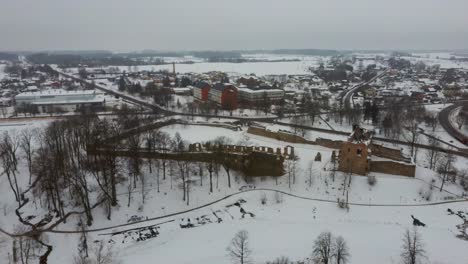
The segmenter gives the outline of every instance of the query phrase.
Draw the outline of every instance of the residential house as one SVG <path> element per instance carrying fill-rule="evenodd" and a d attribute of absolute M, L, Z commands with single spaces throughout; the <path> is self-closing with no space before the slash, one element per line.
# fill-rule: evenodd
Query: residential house
<path fill-rule="evenodd" d="M 193 87 L 193 95 L 195 99 L 205 102 L 208 101 L 209 97 L 209 92 L 211 89 L 211 85 L 206 82 L 202 82 L 204 81 L 200 82 L 197 82 Z"/>
<path fill-rule="evenodd" d="M 232 84 L 228 83 L 216 83 L 209 91 L 208 97 L 209 101 L 213 102 L 220 106 L 224 109 L 229 110 L 233 110 L 237 108 L 238 98 L 238 88 Z"/>

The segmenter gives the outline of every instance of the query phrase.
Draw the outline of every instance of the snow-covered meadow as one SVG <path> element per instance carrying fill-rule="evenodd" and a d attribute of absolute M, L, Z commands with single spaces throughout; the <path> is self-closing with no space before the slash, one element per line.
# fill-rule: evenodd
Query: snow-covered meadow
<path fill-rule="evenodd" d="M 466 242 L 455 237 L 457 231 L 455 226 L 461 222 L 457 217 L 447 214 L 447 209 L 458 210 L 465 210 L 464 203 L 446 204 L 431 206 L 359 206 L 351 205 L 349 211 L 338 208 L 334 203 L 315 201 L 264 190 L 257 190 L 236 195 L 207 207 L 187 213 L 137 224 L 131 227 L 158 225 L 159 236 L 145 241 L 136 242 L 131 239 L 139 236 L 131 233 L 112 235 L 108 233 L 128 230 L 129 226 L 91 233 L 90 238 L 104 240 L 116 252 L 116 256 L 123 264 L 138 263 L 169 263 L 180 264 L 191 263 L 195 264 L 210 263 L 227 264 L 231 262 L 227 255 L 226 248 L 234 234 L 240 230 L 246 230 L 249 234 L 249 243 L 254 263 L 264 263 L 279 256 L 287 256 L 293 260 L 305 260 L 310 257 L 314 240 L 321 232 L 328 231 L 344 237 L 349 246 L 351 254 L 350 263 L 399 263 L 402 240 L 402 236 L 406 229 L 413 229 L 411 217 L 413 214 L 428 225 L 418 228 L 427 251 L 428 263 L 439 263 L 454 264 L 463 263 L 466 259 Z M 49 239 L 63 242 L 57 244 L 57 252 L 69 252 L 69 244 L 77 243 L 77 235 L 50 234 Z M 247 212 L 255 213 L 255 217 L 247 216 L 243 219 L 238 207 L 230 205 L 240 200 L 245 200 L 241 205 Z M 52 256 L 51 263 L 63 263 L 69 261 L 69 256 L 59 253 Z M 192 228 L 181 228 L 181 225 L 187 223 L 188 219 L 196 226 Z M 266 204 L 261 203 L 262 197 L 266 197 Z M 198 224 L 201 217 L 205 220 L 203 224 Z"/>
<path fill-rule="evenodd" d="M 447 214 L 447 209 L 467 211 L 466 201 L 461 201 L 465 194 L 458 184 L 447 182 L 443 190 L 439 191 L 440 181 L 437 173 L 425 168 L 425 156 L 421 152 L 415 178 L 372 173 L 377 179 L 376 185 L 369 185 L 367 177 L 353 175 L 348 194 L 350 210 L 338 208 L 336 201 L 345 197 L 344 187 L 345 175 L 339 172 L 332 178 L 330 157 L 333 150 L 314 145 L 288 143 L 247 133 L 245 127 L 240 131 L 197 125 L 173 125 L 159 129 L 173 137 L 178 133 L 186 143 L 201 143 L 223 136 L 235 144 L 277 147 L 293 146 L 299 159 L 294 170 L 295 177 L 289 178 L 287 174 L 279 178 L 261 177 L 247 181 L 239 172 L 231 171 L 232 187 L 227 188 L 227 172 L 221 167 L 214 177 L 214 191 L 210 194 L 208 176 L 206 170 L 201 174 L 196 164 L 190 178 L 190 204 L 182 200 L 181 180 L 176 168 L 167 172 L 167 178 L 163 180 L 160 170 L 150 173 L 147 160 L 143 161 L 144 186 L 139 182 L 137 187 L 129 193 L 125 181 L 117 187 L 119 204 L 112 212 L 112 219 L 107 221 L 105 210 L 101 207 L 94 209 L 95 219 L 90 229 L 104 229 L 88 232 L 88 241 L 102 241 L 112 246 L 117 258 L 124 264 L 137 263 L 231 263 L 224 250 L 237 231 L 244 229 L 249 232 L 254 261 L 259 264 L 284 254 L 294 260 L 303 260 L 310 256 L 314 240 L 320 232 L 329 231 L 346 239 L 352 255 L 350 263 L 399 263 L 402 234 L 408 228 L 412 228 L 412 220 L 410 216 L 414 215 L 427 224 L 426 228 L 419 228 L 427 251 L 428 263 L 463 263 L 467 260 L 465 250 L 468 243 L 455 237 L 460 219 Z M 206 72 L 212 70 L 262 75 L 269 74 L 302 74 L 308 72 L 308 67 L 316 67 L 319 60 L 314 57 L 302 57 L 296 62 L 221 63 L 208 63 L 204 62 L 176 65 L 176 72 Z M 46 233 L 46 240 L 55 247 L 48 263 L 73 263 L 80 233 Z M 6 177 L 0 176 L 0 228 L 13 232 L 21 227 L 14 212 L 16 205 Z M 107 233 L 161 223 L 158 236 L 145 241 L 134 241 L 136 237 L 112 236 Z M 26 120 L 0 123 L 0 133 L 7 132 L 11 135 L 19 135 L 23 129 L 42 129 L 52 121 Z M 0 234 L 0 263 L 8 263 L 12 240 Z M 345 140 L 346 136 L 306 130 L 304 136 L 311 141 L 320 137 L 337 140 Z M 311 124 L 321 128 L 349 131 L 350 125 L 336 123 L 331 120 L 325 123 L 323 116 L 319 123 Z M 55 231 L 77 231 L 78 217 L 71 217 L 67 222 L 58 226 Z M 39 204 L 31 203 L 22 211 L 25 216 L 34 214 L 41 215 L 46 213 Z M 254 213 L 255 217 L 242 218 L 238 207 L 225 207 L 241 199 L 246 201 L 242 206 L 246 211 Z M 205 215 L 209 222 L 192 228 L 180 228 L 189 218 L 194 222 Z M 26 186 L 28 172 L 23 160 L 19 169 L 21 185 Z M 138 66 L 139 70 L 172 70 L 172 65 Z M 439 127 L 434 131 L 442 139 L 463 147 Z M 467 158 L 457 157 L 455 168 L 466 171 L 468 162 Z M 287 126 L 263 123 L 269 130 L 295 130 Z M 182 117 L 188 121 L 221 122 L 230 120 Z M 443 105 L 427 106 L 429 111 L 438 112 Z M 127 223 L 133 215 L 144 221 L 139 223 Z M 116 85 L 104 80 L 107 88 L 117 89 Z M 123 164 L 119 170 L 123 176 L 129 175 Z M 319 151 L 322 156 L 322 161 L 313 161 Z M 189 102 L 181 95 L 179 99 L 181 105 Z M 254 116 L 253 111 L 234 114 Z M 269 56 L 251 55 L 252 58 L 263 59 Z M 427 143 L 427 138 L 421 136 L 421 143 Z M 126 205 L 130 193 L 131 197 L 130 207 Z M 284 56 L 284 59 L 294 59 L 294 56 Z M 266 204 L 261 203 L 262 197 L 266 197 Z M 408 147 L 403 147 L 405 154 L 409 152 Z M 437 63 L 441 59 L 429 58 Z M 430 128 L 420 124 L 425 131 Z M 219 200 L 215 204 L 204 205 Z M 194 209 L 186 213 L 179 212 Z"/>
<path fill-rule="evenodd" d="M 249 230 L 255 263 L 262 263 L 279 255 L 286 255 L 294 259 L 306 259 L 310 253 L 313 241 L 320 232 L 328 230 L 335 234 L 344 236 L 350 246 L 353 257 L 351 263 L 397 263 L 403 230 L 411 226 L 411 213 L 429 225 L 421 231 L 432 263 L 459 263 L 463 258 L 461 251 L 466 242 L 455 238 L 457 218 L 444 214 L 447 208 L 463 210 L 464 203 L 430 206 L 422 206 L 429 203 L 458 199 L 462 192 L 456 185 L 448 183 L 442 192 L 429 185 L 432 178 L 437 178 L 434 172 L 418 166 L 416 179 L 387 175 L 377 175 L 377 184 L 370 187 L 366 177 L 354 176 L 349 191 L 350 210 L 339 209 L 335 201 L 343 196 L 344 174 L 337 173 L 333 182 L 329 169 L 332 150 L 320 146 L 288 143 L 249 134 L 245 130 L 237 131 L 221 128 L 192 125 L 173 125 L 159 129 L 173 136 L 177 133 L 188 143 L 203 142 L 222 136 L 229 138 L 232 143 L 276 147 L 292 145 L 300 158 L 297 164 L 296 177 L 289 188 L 289 177 L 283 176 L 279 178 L 261 177 L 248 182 L 237 172 L 230 172 L 233 178 L 232 187 L 228 189 L 226 173 L 222 168 L 214 179 L 215 190 L 210 194 L 206 171 L 202 178 L 197 172 L 191 175 L 190 205 L 182 200 L 182 193 L 176 172 L 168 173 L 166 180 L 159 179 L 159 193 L 157 179 L 154 172 L 150 175 L 146 161 L 144 167 L 146 182 L 144 190 L 146 200 L 143 204 L 141 188 L 137 187 L 131 194 L 131 205 L 127 208 L 128 193 L 125 186 L 119 186 L 119 207 L 113 211 L 112 220 L 107 220 L 103 208 L 95 209 L 95 222 L 90 229 L 103 228 L 108 229 L 89 233 L 89 240 L 115 241 L 114 249 L 122 263 L 150 263 L 154 261 L 176 263 L 229 263 L 225 248 L 235 232 L 241 229 Z M 70 263 L 77 251 L 69 247 L 78 243 L 79 234 L 65 234 L 47 233 L 48 241 L 55 246 L 49 263 Z M 122 244 L 122 237 L 103 234 L 128 228 L 170 221 L 174 221 L 160 226 L 160 235 L 147 241 L 137 242 L 129 238 Z M 13 212 L 15 206 L 11 202 L 13 196 L 4 176 L 0 180 L 1 192 L 0 207 L 5 211 L 0 222 L 2 228 L 11 231 L 18 229 L 17 219 Z M 183 218 L 208 215 L 216 210 L 224 221 L 182 230 L 179 225 Z M 234 207 L 225 212 L 225 204 L 242 198 L 247 201 L 245 209 L 254 213 L 256 217 L 243 219 Z M 176 213 L 177 215 L 118 228 L 113 226 L 123 224 L 134 214 L 144 220 Z M 251 190 L 250 192 L 238 194 L 227 200 L 181 215 L 177 213 L 189 209 L 196 208 L 241 190 Z M 76 231 L 76 217 L 59 226 L 58 231 Z M 15 133 L 36 123 L 32 122 L 5 127 L 10 133 Z M 278 190 L 284 192 L 281 203 L 276 202 L 275 192 L 269 190 Z M 322 156 L 322 162 L 311 162 L 319 151 Z M 264 192 L 267 198 L 267 205 L 261 205 L 260 199 Z M 28 171 L 24 167 L 20 169 L 24 182 Z M 309 130 L 308 135 L 311 139 L 321 136 Z M 429 201 L 422 196 L 429 191 L 433 193 Z M 34 208 L 25 209 L 25 215 L 29 214 Z M 441 250 L 449 242 L 450 249 Z M 271 129 L 285 128 L 272 126 Z M 5 261 L 7 256 L 0 253 Z M 290 197 L 288 193 L 299 197 Z"/>

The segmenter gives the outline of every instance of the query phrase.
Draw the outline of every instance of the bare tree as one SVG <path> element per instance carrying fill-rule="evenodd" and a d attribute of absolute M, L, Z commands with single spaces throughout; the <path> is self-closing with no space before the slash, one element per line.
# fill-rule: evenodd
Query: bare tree
<path fill-rule="evenodd" d="M 111 246 L 108 245 L 102 241 L 97 242 L 92 248 L 90 253 L 91 253 L 89 257 L 84 256 L 80 255 L 80 254 L 74 257 L 74 264 L 116 264 L 121 263 L 116 257 L 114 252 Z"/>
<path fill-rule="evenodd" d="M 115 256 L 111 246 L 106 246 L 106 244 L 102 241 L 100 241 L 93 249 L 93 254 L 95 262 L 93 263 L 100 264 L 115 264 L 116 262 Z"/>
<path fill-rule="evenodd" d="M 327 264 L 331 263 L 332 258 L 333 254 L 332 250 L 333 244 L 333 238 L 331 233 L 329 232 L 322 232 L 314 242 L 314 245 L 312 255 L 313 258 L 315 263 L 320 264 Z"/>
<path fill-rule="evenodd" d="M 422 241 L 421 237 L 416 228 L 415 227 L 412 231 L 408 230 L 405 231 L 403 238 L 401 257 L 404 264 L 414 264 L 423 263 L 422 260 L 426 259 L 425 250 Z"/>
<path fill-rule="evenodd" d="M 80 219 L 79 223 L 78 223 L 81 233 L 78 245 L 78 256 L 75 257 L 75 262 L 79 262 L 77 264 L 81 262 L 84 263 L 89 256 L 88 247 L 88 236 L 86 230 L 85 223 L 84 225 L 83 219 Z"/>
<path fill-rule="evenodd" d="M 438 171 L 441 176 L 441 181 L 440 192 L 441 192 L 449 174 L 454 173 L 453 166 L 454 161 L 455 163 L 456 158 L 454 154 L 450 152 L 444 154 L 439 163 Z"/>
<path fill-rule="evenodd" d="M 183 199 L 181 200 L 186 201 L 187 201 L 187 181 L 189 161 L 179 160 L 177 160 L 176 163 L 178 167 L 179 171 L 179 175 L 182 181 Z"/>
<path fill-rule="evenodd" d="M 280 257 L 279 257 L 272 261 L 267 261 L 266 264 L 291 264 L 293 263 L 288 257 L 282 256 Z"/>
<path fill-rule="evenodd" d="M 337 158 L 336 153 L 337 152 L 333 151 L 331 157 L 331 162 L 332 164 L 331 169 L 332 179 L 334 183 L 335 179 L 337 168 Z"/>
<path fill-rule="evenodd" d="M 412 156 L 415 161 L 416 159 L 416 155 L 415 146 L 418 142 L 419 140 L 418 123 L 416 122 L 413 123 L 411 123 L 407 128 L 407 129 L 409 133 L 406 137 L 404 133 L 403 135 L 405 136 L 407 142 L 410 143 L 411 149 L 411 158 Z"/>
<path fill-rule="evenodd" d="M 212 178 L 214 170 L 214 162 L 215 161 L 211 160 L 205 164 L 209 174 L 210 189 L 210 193 L 214 192 L 213 191 L 213 180 Z"/>
<path fill-rule="evenodd" d="M 129 137 L 127 141 L 128 145 L 128 149 L 132 152 L 132 156 L 129 160 L 129 170 L 133 176 L 133 188 L 136 188 L 136 183 L 137 179 L 139 176 L 144 177 L 142 171 L 141 172 L 142 162 L 139 155 L 139 153 L 140 147 L 142 143 L 142 139 L 141 135 L 137 134 L 138 135 L 133 135 Z"/>
<path fill-rule="evenodd" d="M 313 169 L 313 160 L 311 160 L 308 165 L 309 181 L 308 179 L 309 189 L 312 185 L 312 181 Z"/>
<path fill-rule="evenodd" d="M 434 169 L 435 165 L 436 164 L 437 164 L 439 157 L 440 157 L 438 149 L 439 145 L 440 145 L 438 139 L 434 136 L 430 136 L 432 137 L 428 137 L 429 148 L 427 152 L 426 153 L 427 158 L 429 162 L 429 169 Z"/>
<path fill-rule="evenodd" d="M 231 161 L 228 156 L 227 156 L 223 153 L 222 152 L 222 147 L 225 145 L 231 144 L 232 140 L 226 137 L 222 136 L 219 137 L 218 137 L 214 140 L 214 144 L 216 144 L 216 151 L 219 152 L 218 158 L 219 158 L 221 163 L 227 174 L 228 182 L 228 187 L 231 188 L 231 180 L 230 173 L 231 165 Z"/>
<path fill-rule="evenodd" d="M 290 190 L 291 188 L 291 184 L 295 184 L 296 175 L 298 171 L 298 167 L 297 165 L 299 158 L 298 156 L 295 156 L 290 159 L 287 159 L 285 163 L 286 163 L 286 168 L 288 176 L 288 184 Z"/>
<path fill-rule="evenodd" d="M 162 132 L 158 132 L 157 139 L 157 145 L 159 148 L 159 149 L 163 155 L 163 159 L 161 159 L 161 163 L 163 172 L 163 180 L 167 179 L 166 178 L 166 168 L 167 162 L 165 158 L 165 156 L 168 152 L 169 151 L 169 147 L 172 145 L 172 141 L 170 136 L 168 133 Z"/>
<path fill-rule="evenodd" d="M 19 146 L 24 153 L 28 165 L 29 177 L 29 184 L 31 184 L 32 174 L 33 150 L 34 152 L 33 145 L 33 141 L 37 131 L 28 129 L 21 131 Z"/>
<path fill-rule="evenodd" d="M 230 256 L 234 264 L 235 263 L 246 264 L 253 263 L 250 257 L 252 252 L 250 248 L 249 249 L 248 238 L 248 233 L 246 230 L 242 230 L 237 233 L 236 234 L 227 248 L 228 255 Z"/>
<path fill-rule="evenodd" d="M 7 176 L 10 187 L 14 194 L 16 200 L 19 204 L 21 203 L 20 198 L 20 190 L 18 181 L 17 177 L 18 167 L 18 156 L 17 158 L 18 141 L 15 137 L 11 137 L 6 131 L 1 139 L 0 146 L 0 161 L 3 167 L 4 172 Z"/>
<path fill-rule="evenodd" d="M 339 236 L 335 238 L 330 232 L 322 232 L 317 238 L 314 243 L 312 255 L 312 259 L 314 263 L 321 264 L 331 264 L 332 262 L 338 264 L 343 264 L 347 263 L 350 258 L 350 254 L 349 249 L 343 237 Z"/>
<path fill-rule="evenodd" d="M 466 118 L 460 114 L 459 114 L 455 117 L 455 121 L 457 125 L 459 130 L 462 129 L 462 128 L 464 125 L 466 121 Z"/>
<path fill-rule="evenodd" d="M 347 263 L 350 257 L 350 254 L 349 249 L 343 237 L 339 236 L 335 239 L 335 240 L 333 244 L 333 256 L 336 260 L 336 264 L 343 264 Z"/>

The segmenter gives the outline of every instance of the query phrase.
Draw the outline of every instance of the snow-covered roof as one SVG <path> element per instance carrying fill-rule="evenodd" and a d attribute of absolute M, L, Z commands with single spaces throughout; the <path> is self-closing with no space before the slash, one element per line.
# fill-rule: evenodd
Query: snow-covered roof
<path fill-rule="evenodd" d="M 63 89 L 51 89 L 49 90 L 45 90 L 34 92 L 25 92 L 21 93 L 16 96 L 17 100 L 18 98 L 20 99 L 24 97 L 39 96 L 45 96 L 49 95 L 53 96 L 57 96 L 78 95 L 90 95 L 95 94 L 95 90 L 87 90 L 71 91 L 67 91 Z"/>
<path fill-rule="evenodd" d="M 256 93 L 263 93 L 268 92 L 266 93 L 273 92 L 284 92 L 283 90 L 279 89 L 263 89 L 255 90 L 247 88 L 238 88 L 238 90 L 242 92 L 255 94 Z"/>
<path fill-rule="evenodd" d="M 93 103 L 99 103 L 105 101 L 104 97 L 95 93 L 95 90 L 70 91 L 66 91 L 62 89 L 52 89 L 50 90 L 46 90 L 35 92 L 27 92 L 21 93 L 15 96 L 16 104 L 22 104 L 26 103 L 38 105 L 59 104 L 70 104 Z"/>

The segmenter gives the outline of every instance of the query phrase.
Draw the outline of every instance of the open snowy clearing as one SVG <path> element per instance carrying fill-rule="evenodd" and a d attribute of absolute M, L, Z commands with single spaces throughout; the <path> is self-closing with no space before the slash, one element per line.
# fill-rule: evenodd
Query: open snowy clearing
<path fill-rule="evenodd" d="M 236 232 L 243 229 L 249 231 L 250 243 L 255 263 L 263 263 L 283 254 L 294 260 L 303 260 L 310 255 L 314 239 L 323 231 L 331 231 L 335 236 L 342 235 L 348 243 L 352 255 L 350 263 L 399 263 L 402 233 L 408 228 L 412 228 L 411 214 L 415 215 L 428 226 L 419 229 L 430 261 L 424 263 L 436 263 L 457 264 L 466 261 L 466 242 L 455 237 L 456 230 L 455 225 L 460 223 L 459 218 L 446 214 L 447 208 L 454 210 L 466 210 L 466 202 L 433 206 L 385 207 L 351 206 L 349 212 L 338 208 L 337 204 L 306 200 L 285 195 L 281 196 L 282 202 L 277 204 L 274 192 L 262 191 L 255 191 L 237 195 L 209 207 L 173 217 L 146 223 L 148 225 L 174 220 L 159 226 L 159 236 L 145 241 L 137 242 L 122 235 L 102 235 L 108 232 L 93 233 L 92 238 L 111 242 L 124 264 L 137 263 L 167 263 L 180 264 L 191 263 L 195 264 L 210 263 L 231 264 L 225 249 Z M 183 229 L 179 226 L 187 221 L 189 217 L 194 224 L 201 215 L 214 222 L 197 225 L 193 228 Z M 65 241 L 58 246 L 57 251 L 67 251 L 67 242 L 74 239 L 69 235 L 53 234 L 51 238 Z M 237 206 L 225 207 L 240 199 L 247 201 L 240 205 L 247 211 L 255 214 L 254 218 L 247 216 L 243 219 Z M 57 253 L 50 263 L 66 263 L 70 258 Z M 264 193 L 268 199 L 266 205 L 261 205 L 260 198 Z M 223 220 L 218 224 L 214 213 Z"/>
<path fill-rule="evenodd" d="M 148 263 L 155 260 L 164 263 L 229 263 L 224 250 L 234 233 L 243 228 L 250 232 L 255 260 L 261 262 L 276 257 L 271 252 L 301 260 L 309 255 L 313 241 L 320 232 L 330 230 L 336 235 L 343 235 L 350 245 L 353 256 L 352 263 L 397 263 L 402 232 L 411 224 L 410 213 L 428 224 L 427 233 L 421 233 L 427 239 L 431 260 L 445 256 L 442 251 L 432 251 L 445 245 L 445 240 L 454 245 L 453 261 L 440 263 L 459 263 L 460 257 L 456 254 L 466 242 L 456 239 L 453 233 L 458 220 L 455 216 L 445 216 L 446 208 L 465 210 L 462 203 L 437 206 L 409 206 L 458 198 L 463 193 L 457 185 L 447 183 L 442 192 L 428 185 L 432 178 L 437 178 L 435 172 L 418 167 L 416 179 L 387 175 L 377 175 L 377 184 L 371 187 L 367 182 L 367 177 L 353 176 L 349 194 L 349 202 L 366 205 L 402 205 L 406 207 L 384 207 L 352 206 L 349 213 L 338 208 L 335 202 L 338 198 L 343 198 L 343 173 L 336 173 L 335 182 L 331 178 L 329 169 L 332 149 L 313 145 L 293 144 L 249 134 L 245 130 L 241 131 L 195 125 L 173 125 L 159 129 L 173 136 L 178 132 L 187 143 L 204 142 L 223 136 L 231 139 L 233 144 L 241 144 L 277 147 L 292 145 L 300 159 L 297 164 L 296 178 L 290 188 L 287 174 L 279 178 L 265 177 L 256 178 L 247 183 L 239 173 L 231 171 L 232 187 L 228 189 L 226 172 L 221 168 L 214 180 L 215 190 L 210 194 L 206 171 L 203 178 L 195 173 L 191 175 L 190 205 L 182 200 L 181 181 L 176 172 L 168 173 L 166 180 L 159 181 L 161 191 L 157 192 L 157 180 L 154 172 L 150 173 L 146 161 L 143 168 L 146 180 L 144 191 L 146 196 L 143 204 L 140 185 L 132 193 L 131 206 L 127 207 L 128 194 L 124 183 L 118 188 L 119 206 L 113 212 L 112 220 L 106 220 L 103 208 L 95 209 L 96 217 L 92 228 L 103 228 L 126 223 L 130 216 L 135 215 L 143 219 L 163 216 L 198 207 L 248 188 L 269 188 L 313 199 L 330 200 L 326 203 L 285 197 L 283 204 L 274 203 L 274 193 L 267 192 L 268 206 L 260 206 L 260 192 L 241 194 L 212 206 L 189 213 L 184 217 L 195 217 L 221 210 L 223 224 L 215 223 L 193 229 L 179 229 L 181 216 L 153 221 L 159 223 L 168 220 L 176 221 L 161 226 L 159 237 L 142 242 L 116 242 L 115 247 L 125 263 Z M 69 245 L 76 245 L 80 234 L 48 234 L 49 240 L 55 247 L 49 263 L 70 263 L 74 252 L 68 249 Z M 0 223 L 2 228 L 12 231 L 18 228 L 17 219 L 13 211 L 15 206 L 9 202 L 13 196 L 4 176 L 0 181 L 0 206 L 4 211 Z M 240 219 L 239 213 L 230 209 L 228 214 L 224 210 L 224 204 L 240 198 L 247 200 L 244 208 L 257 216 L 253 219 Z M 13 133 L 31 126 L 43 126 L 48 122 L 31 122 L 5 128 Z M 71 218 L 68 222 L 60 226 L 58 230 L 75 231 L 77 218 Z M 25 216 L 35 213 L 34 203 L 30 203 L 23 211 Z M 20 169 L 22 181 L 27 182 L 27 170 L 23 165 Z M 91 240 L 108 239 L 108 236 L 97 236 L 102 232 L 94 232 Z M 322 161 L 310 164 L 319 151 L 322 155 Z M 153 223 L 152 221 L 125 227 L 129 228 Z M 278 239 L 279 233 L 274 230 L 289 230 Z M 428 202 L 423 196 L 431 191 L 431 198 Z M 311 131 L 310 138 L 316 138 Z M 395 243 L 388 246 L 389 241 Z"/>
<path fill-rule="evenodd" d="M 231 73 L 248 74 L 255 74 L 259 76 L 264 75 L 281 75 L 286 74 L 290 75 L 301 74 L 311 74 L 309 67 L 318 67 L 318 62 L 314 60 L 306 60 L 304 61 L 267 62 L 224 63 L 224 62 L 215 63 L 205 62 L 189 64 L 176 64 L 176 72 L 181 73 L 188 73 L 192 72 L 197 73 L 204 73 L 212 71 L 219 71 Z M 155 71 L 163 70 L 172 71 L 174 65 L 170 64 L 163 65 L 140 65 L 130 69 L 126 66 L 119 66 L 118 68 L 122 71 Z M 72 69 L 70 70 L 77 72 L 77 69 Z M 91 70 L 94 68 L 87 68 L 87 70 Z"/>

